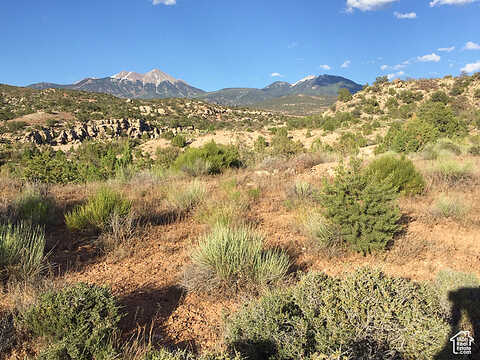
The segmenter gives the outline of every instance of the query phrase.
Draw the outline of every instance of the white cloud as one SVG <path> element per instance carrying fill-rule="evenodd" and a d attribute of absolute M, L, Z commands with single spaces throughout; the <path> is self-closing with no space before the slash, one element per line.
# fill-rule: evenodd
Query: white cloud
<path fill-rule="evenodd" d="M 440 52 L 453 52 L 451 51 L 455 50 L 455 46 L 453 46 L 451 47 L 446 48 L 442 48 L 436 49 Z"/>
<path fill-rule="evenodd" d="M 273 77 L 283 77 L 285 76 L 277 72 L 272 73 L 270 76 Z"/>
<path fill-rule="evenodd" d="M 157 5 L 161 4 L 168 5 L 174 5 L 176 4 L 176 0 L 153 0 L 153 5 Z"/>
<path fill-rule="evenodd" d="M 434 0 L 430 2 L 430 7 L 433 7 L 439 5 L 462 5 L 472 3 L 478 1 L 476 0 Z"/>
<path fill-rule="evenodd" d="M 389 80 L 399 77 L 403 76 L 405 73 L 402 71 L 398 71 L 400 72 L 388 74 L 387 76 Z"/>
<path fill-rule="evenodd" d="M 329 70 L 332 68 L 328 65 L 324 64 L 325 65 L 321 65 L 318 67 L 325 70 Z"/>
<path fill-rule="evenodd" d="M 410 63 L 410 60 L 406 60 L 399 64 L 392 66 L 387 65 L 383 65 L 379 68 L 384 71 L 388 69 L 391 69 L 396 71 L 399 70 L 406 68 Z"/>
<path fill-rule="evenodd" d="M 299 43 L 295 41 L 293 42 L 291 42 L 288 46 L 289 49 L 291 49 L 295 48 L 299 46 Z"/>
<path fill-rule="evenodd" d="M 346 60 L 341 66 L 341 68 L 348 68 L 350 66 L 351 62 L 350 60 Z"/>
<path fill-rule="evenodd" d="M 347 0 L 347 12 L 353 12 L 354 9 L 358 9 L 362 11 L 370 11 L 377 10 L 384 6 L 397 1 L 399 0 Z"/>
<path fill-rule="evenodd" d="M 468 42 L 467 42 L 464 48 L 466 50 L 480 50 L 480 45 L 474 42 L 470 41 Z"/>
<path fill-rule="evenodd" d="M 479 71 L 480 71 L 480 60 L 479 60 L 475 63 L 466 64 L 461 70 L 463 72 L 469 73 L 473 73 Z"/>
<path fill-rule="evenodd" d="M 413 19 L 417 18 L 417 14 L 415 12 L 405 13 L 394 12 L 394 16 L 399 19 Z"/>
<path fill-rule="evenodd" d="M 438 55 L 434 53 L 426 55 L 417 57 L 417 60 L 421 62 L 439 62 L 441 59 L 442 58 Z"/>
<path fill-rule="evenodd" d="M 399 70 L 405 68 L 409 63 L 410 62 L 406 61 L 400 64 L 398 64 L 394 66 L 393 67 L 394 70 Z"/>

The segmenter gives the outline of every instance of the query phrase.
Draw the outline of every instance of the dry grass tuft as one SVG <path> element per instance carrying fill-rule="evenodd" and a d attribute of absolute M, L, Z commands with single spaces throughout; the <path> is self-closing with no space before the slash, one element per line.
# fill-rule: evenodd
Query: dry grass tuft
<path fill-rule="evenodd" d="M 475 177 L 475 173 L 473 163 L 468 161 L 460 161 L 456 158 L 442 158 L 435 161 L 431 167 L 427 169 L 427 175 L 433 184 L 443 185 L 451 187 L 459 183 L 465 182 Z"/>
<path fill-rule="evenodd" d="M 470 210 L 470 206 L 465 203 L 463 199 L 459 197 L 455 197 L 444 195 L 440 195 L 430 208 L 430 214 L 436 218 L 451 218 L 457 220 L 465 220 L 466 216 Z"/>

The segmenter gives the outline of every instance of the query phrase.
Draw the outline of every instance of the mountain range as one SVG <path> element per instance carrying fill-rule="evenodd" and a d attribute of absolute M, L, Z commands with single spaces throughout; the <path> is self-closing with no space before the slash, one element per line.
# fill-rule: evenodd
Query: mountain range
<path fill-rule="evenodd" d="M 196 88 L 157 69 L 143 74 L 132 72 L 124 71 L 109 77 L 97 79 L 93 78 L 86 78 L 74 84 L 64 85 L 43 82 L 27 86 L 36 89 L 59 88 L 105 93 L 124 98 L 140 98 L 144 99 L 167 98 L 195 98 L 213 103 L 231 106 L 242 106 L 258 104 L 268 100 L 295 95 L 326 96 L 336 96 L 340 88 L 347 88 L 352 94 L 361 90 L 363 86 L 343 77 L 330 75 L 308 76 L 292 84 L 281 81 L 275 82 L 262 89 L 252 88 L 227 88 L 212 92 L 206 92 L 200 89 Z"/>
<path fill-rule="evenodd" d="M 64 85 L 49 83 L 39 83 L 28 86 L 35 89 L 60 88 L 93 92 L 105 93 L 124 98 L 138 98 L 147 99 L 177 97 L 175 98 L 196 97 L 206 92 L 191 86 L 185 82 L 174 78 L 159 70 L 155 69 L 145 74 L 123 71 L 113 76 L 99 79 L 93 78 L 86 78 L 74 84 L 68 85 Z"/>

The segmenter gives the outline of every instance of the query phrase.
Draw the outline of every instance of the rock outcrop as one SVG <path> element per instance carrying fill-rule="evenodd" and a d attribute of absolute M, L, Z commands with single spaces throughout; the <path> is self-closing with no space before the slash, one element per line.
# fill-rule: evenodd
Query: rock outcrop
<path fill-rule="evenodd" d="M 180 132 L 192 132 L 195 130 L 193 126 L 172 128 L 166 127 L 161 128 L 154 126 L 143 120 L 135 119 L 110 119 L 84 123 L 78 123 L 74 126 L 68 129 L 64 128 L 60 129 L 44 127 L 28 131 L 19 140 L 23 142 L 31 142 L 38 145 L 48 144 L 53 146 L 77 143 L 97 138 L 108 139 L 124 136 L 135 138 L 157 139 L 164 133 L 170 131 L 175 135 Z"/>

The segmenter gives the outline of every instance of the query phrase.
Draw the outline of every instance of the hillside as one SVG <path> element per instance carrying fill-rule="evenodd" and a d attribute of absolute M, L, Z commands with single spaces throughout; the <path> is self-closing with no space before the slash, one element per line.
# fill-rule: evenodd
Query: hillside
<path fill-rule="evenodd" d="M 440 100 L 451 106 L 459 114 L 465 114 L 480 106 L 480 78 L 478 74 L 473 76 L 457 77 L 448 76 L 444 78 L 411 80 L 407 81 L 397 79 L 391 82 L 387 81 L 376 83 L 353 95 L 351 99 L 344 101 L 337 101 L 333 107 L 324 113 L 327 117 L 338 113 L 349 112 L 355 116 L 367 119 L 378 119 L 384 117 L 402 119 L 406 119 L 412 116 L 421 105 L 433 99 L 437 101 Z"/>
<path fill-rule="evenodd" d="M 289 115 L 302 116 L 316 114 L 320 114 L 326 111 L 330 106 L 336 102 L 338 96 L 317 96 L 303 95 L 292 95 L 284 96 L 263 101 L 250 106 L 248 107 L 265 110 L 282 113 Z"/>
<path fill-rule="evenodd" d="M 230 108 L 193 99 L 171 99 L 141 100 L 121 99 L 111 95 L 63 89 L 54 89 L 38 90 L 0 85 L 0 120 L 5 121 L 0 127 L 0 136 L 11 141 L 33 141 L 38 144 L 62 145 L 99 137 L 112 138 L 120 135 L 134 137 L 159 138 L 162 134 L 171 130 L 175 132 L 177 128 L 188 128 L 196 131 L 226 127 L 251 128 L 263 127 L 267 124 L 282 123 L 286 118 L 282 115 L 260 110 L 250 109 Z"/>

